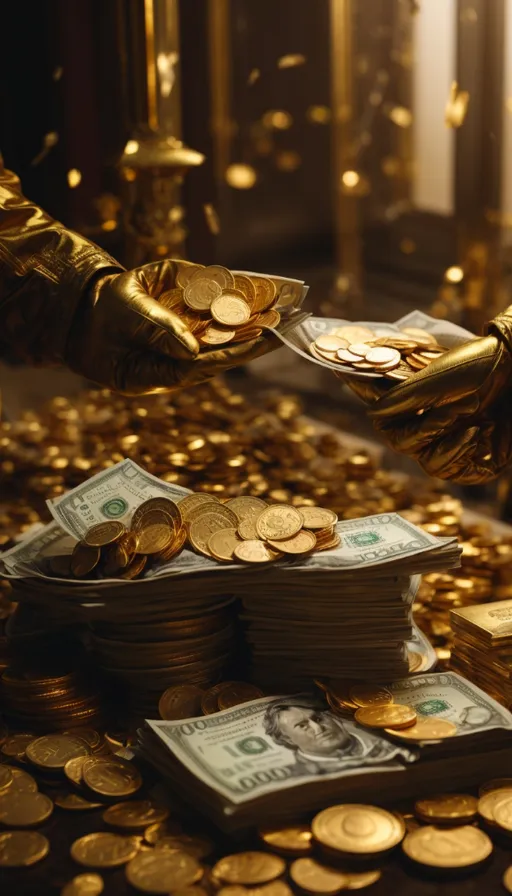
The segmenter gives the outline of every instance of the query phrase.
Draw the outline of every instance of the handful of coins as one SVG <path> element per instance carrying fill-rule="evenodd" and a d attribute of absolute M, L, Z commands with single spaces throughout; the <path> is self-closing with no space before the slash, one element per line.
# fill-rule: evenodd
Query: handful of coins
<path fill-rule="evenodd" d="M 200 343 L 206 346 L 221 346 L 231 342 L 245 342 L 258 338 L 264 328 L 274 328 L 280 323 L 281 315 L 274 307 L 279 299 L 277 288 L 273 279 L 257 275 L 234 274 L 226 268 L 219 265 L 204 266 L 192 264 L 180 264 L 176 278 L 177 286 L 160 296 L 159 301 L 166 308 L 173 311 L 184 321 Z"/>
<path fill-rule="evenodd" d="M 330 333 L 319 336 L 310 346 L 310 352 L 317 359 L 357 371 L 384 376 L 392 380 L 403 381 L 418 371 L 422 370 L 448 350 L 439 344 L 434 336 L 422 328 L 412 327 L 404 327 L 398 332 L 379 335 L 367 327 L 359 326 L 342 326 L 333 329 Z"/>
<path fill-rule="evenodd" d="M 154 563 L 168 563 L 186 547 L 219 562 L 267 563 L 285 556 L 304 555 L 337 547 L 342 539 L 334 532 L 338 517 L 333 511 L 315 506 L 296 507 L 284 504 L 269 505 L 258 497 L 244 496 L 230 499 L 224 505 L 215 496 L 203 493 L 191 493 L 176 503 L 169 498 L 159 497 L 148 499 L 134 511 L 129 529 L 119 520 L 109 520 L 92 526 L 70 555 L 59 555 L 48 558 L 49 573 L 61 577 L 85 578 L 93 574 L 108 578 L 136 579 Z"/>

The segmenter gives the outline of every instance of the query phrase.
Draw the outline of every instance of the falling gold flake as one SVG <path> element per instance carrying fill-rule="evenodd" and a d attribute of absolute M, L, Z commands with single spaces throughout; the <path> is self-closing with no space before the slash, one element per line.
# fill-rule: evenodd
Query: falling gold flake
<path fill-rule="evenodd" d="M 139 148 L 139 141 L 131 139 L 133 140 L 128 140 L 125 146 L 124 151 L 124 155 L 131 155 L 137 153 Z"/>
<path fill-rule="evenodd" d="M 251 165 L 242 163 L 234 163 L 227 168 L 225 176 L 227 184 L 236 189 L 251 189 L 255 184 L 257 180 L 257 174 L 255 170 Z"/>
<path fill-rule="evenodd" d="M 307 110 L 306 115 L 308 122 L 315 124 L 328 124 L 331 119 L 331 111 L 329 107 L 324 105 L 312 105 Z"/>
<path fill-rule="evenodd" d="M 113 231 L 118 228 L 117 227 L 117 221 L 114 219 L 108 219 L 104 221 L 103 221 L 101 225 L 102 230 L 109 232 Z"/>
<path fill-rule="evenodd" d="M 52 74 L 52 79 L 56 82 L 57 82 L 61 79 L 64 70 L 62 66 L 57 66 L 54 70 Z"/>
<path fill-rule="evenodd" d="M 264 126 L 270 129 L 271 128 L 278 130 L 285 130 L 290 128 L 293 123 L 293 118 L 291 114 L 284 110 L 270 110 L 262 115 L 262 122 Z"/>
<path fill-rule="evenodd" d="M 365 176 L 354 170 L 350 169 L 344 171 L 341 177 L 341 192 L 345 195 L 355 196 L 359 197 L 367 195 L 370 191 L 370 185 L 368 180 Z"/>
<path fill-rule="evenodd" d="M 215 208 L 212 203 L 205 203 L 203 207 L 206 223 L 210 231 L 214 235 L 218 235 L 220 232 L 220 220 Z"/>
<path fill-rule="evenodd" d="M 168 215 L 168 219 L 173 223 L 178 223 L 183 220 L 185 215 L 185 211 L 184 207 L 179 205 L 175 205 L 169 210 Z"/>
<path fill-rule="evenodd" d="M 288 54 L 283 56 L 278 59 L 277 64 L 278 69 L 286 69 L 300 66 L 306 64 L 306 58 L 303 54 L 298 53 L 294 54 Z"/>
<path fill-rule="evenodd" d="M 250 73 L 247 82 L 248 86 L 251 86 L 256 83 L 259 79 L 261 75 L 260 69 L 256 68 L 253 68 Z"/>
<path fill-rule="evenodd" d="M 68 184 L 70 188 L 75 188 L 81 183 L 82 177 L 81 170 L 74 168 L 67 171 L 67 178 Z"/>
<path fill-rule="evenodd" d="M 407 255 L 412 254 L 416 251 L 417 247 L 416 242 L 412 238 L 408 237 L 403 237 L 399 244 L 399 247 L 401 252 Z"/>
<path fill-rule="evenodd" d="M 31 162 L 31 166 L 37 166 L 48 154 L 51 149 L 58 143 L 59 137 L 58 132 L 51 131 L 45 134 L 43 138 L 43 147 L 36 157 Z"/>
<path fill-rule="evenodd" d="M 454 283 L 460 283 L 464 277 L 464 273 L 463 269 L 459 266 L 452 266 L 445 270 L 444 278 L 447 282 Z"/>
<path fill-rule="evenodd" d="M 449 97 L 445 109 L 445 123 L 447 127 L 454 128 L 459 128 L 463 124 L 467 111 L 470 95 L 468 91 L 460 91 L 457 82 L 453 81 L 451 85 Z"/>
<path fill-rule="evenodd" d="M 393 123 L 402 128 L 409 128 L 412 122 L 412 112 L 404 106 L 394 106 L 387 113 L 389 118 Z"/>
<path fill-rule="evenodd" d="M 275 161 L 276 167 L 283 172 L 292 172 L 298 169 L 302 163 L 302 159 L 298 152 L 291 150 L 283 150 L 276 154 Z"/>

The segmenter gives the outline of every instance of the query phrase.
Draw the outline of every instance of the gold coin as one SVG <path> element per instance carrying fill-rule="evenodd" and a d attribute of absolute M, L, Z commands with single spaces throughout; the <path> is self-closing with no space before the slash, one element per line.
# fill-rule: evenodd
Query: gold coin
<path fill-rule="evenodd" d="M 9 735 L 0 748 L 2 753 L 7 757 L 20 760 L 24 759 L 27 746 L 35 739 L 35 736 L 31 734 L 22 734 Z"/>
<path fill-rule="evenodd" d="M 256 300 L 256 290 L 254 285 L 250 278 L 244 275 L 234 273 L 234 287 L 245 295 L 250 305 Z"/>
<path fill-rule="evenodd" d="M 159 849 L 154 851 L 140 853 L 126 866 L 126 878 L 131 885 L 141 892 L 164 896 L 174 890 L 191 885 L 200 880 L 203 874 L 203 869 L 192 856 L 184 852 Z"/>
<path fill-rule="evenodd" d="M 252 276 L 251 280 L 255 290 L 256 295 L 252 308 L 253 312 L 261 312 L 271 307 L 275 301 L 277 292 L 275 283 L 269 278 L 258 276 Z"/>
<path fill-rule="evenodd" d="M 389 728 L 384 728 L 385 732 L 399 739 L 407 741 L 438 740 L 453 736 L 457 734 L 457 726 L 453 723 L 443 719 L 437 719 L 430 716 L 425 718 L 420 718 L 412 725 L 404 729 L 400 730 Z"/>
<path fill-rule="evenodd" d="M 216 281 L 205 276 L 203 271 L 199 271 L 194 274 L 184 291 L 183 297 L 186 304 L 194 310 L 200 312 L 209 310 L 214 300 L 222 295 L 222 288 Z"/>
<path fill-rule="evenodd" d="M 135 530 L 138 538 L 138 552 L 142 554 L 156 554 L 166 549 L 172 540 L 173 536 L 173 526 L 168 514 L 161 510 L 156 509 L 148 511 L 138 519 Z"/>
<path fill-rule="evenodd" d="M 209 265 L 203 269 L 202 276 L 206 277 L 210 280 L 217 282 L 222 289 L 230 289 L 235 287 L 235 281 L 234 276 L 230 270 L 223 266 L 219 265 Z"/>
<path fill-rule="evenodd" d="M 187 532 L 184 525 L 175 535 L 175 536 L 166 549 L 158 555 L 158 560 L 161 562 L 168 562 L 180 553 L 187 539 Z"/>
<path fill-rule="evenodd" d="M 252 684 L 243 682 L 231 682 L 225 684 L 218 693 L 218 704 L 219 710 L 227 709 L 263 697 L 262 691 Z"/>
<path fill-rule="evenodd" d="M 4 826 L 19 827 L 30 827 L 41 824 L 49 818 L 53 810 L 53 802 L 45 795 L 38 792 L 26 792 L 9 788 L 7 792 L 0 793 L 0 821 Z"/>
<path fill-rule="evenodd" d="M 6 766 L 11 772 L 13 779 L 9 789 L 13 790 L 16 789 L 25 792 L 33 793 L 38 791 L 38 787 L 36 780 L 29 774 L 23 770 L 15 767 Z"/>
<path fill-rule="evenodd" d="M 369 329 L 365 327 L 356 325 L 343 325 L 345 326 L 338 327 L 333 330 L 333 334 L 345 339 L 349 344 L 359 342 L 366 343 L 369 339 L 370 341 L 375 338 L 375 334 Z"/>
<path fill-rule="evenodd" d="M 228 500 L 224 506 L 231 510 L 237 517 L 240 522 L 246 519 L 255 519 L 264 510 L 268 507 L 266 502 L 259 498 L 251 496 L 240 496 Z"/>
<path fill-rule="evenodd" d="M 204 271 L 204 266 L 181 260 L 174 261 L 178 269 L 176 277 L 176 282 L 181 289 L 186 288 L 193 275 L 200 271 Z"/>
<path fill-rule="evenodd" d="M 387 688 L 363 684 L 350 687 L 350 699 L 357 707 L 361 707 L 387 706 L 393 704 L 393 698 L 392 694 Z"/>
<path fill-rule="evenodd" d="M 371 885 L 379 880 L 382 874 L 381 870 L 370 870 L 372 871 L 356 872 L 351 871 L 346 874 L 347 878 L 347 882 L 344 889 L 353 890 L 357 890 L 365 888 Z"/>
<path fill-rule="evenodd" d="M 290 538 L 275 541 L 270 539 L 266 542 L 276 549 L 286 554 L 297 555 L 309 553 L 316 547 L 316 537 L 313 532 L 302 530 Z"/>
<path fill-rule="evenodd" d="M 399 364 L 401 360 L 401 356 L 399 351 L 395 349 L 384 347 L 374 347 L 369 350 L 365 356 L 366 362 L 378 368 L 392 364 Z"/>
<path fill-rule="evenodd" d="M 64 769 L 67 761 L 77 757 L 87 757 L 91 751 L 84 741 L 78 738 L 67 735 L 54 734 L 40 737 L 34 740 L 27 746 L 26 757 L 32 764 L 42 769 Z"/>
<path fill-rule="evenodd" d="M 86 835 L 78 839 L 72 844 L 70 852 L 72 858 L 79 864 L 94 868 L 109 868 L 118 867 L 127 863 L 137 854 L 138 848 L 137 842 L 132 838 L 108 832 L 100 832 Z"/>
<path fill-rule="evenodd" d="M 413 327 L 403 327 L 401 331 L 416 340 L 416 344 L 421 344 L 422 342 L 427 344 L 436 345 L 437 343 L 436 337 L 425 330 L 421 328 Z"/>
<path fill-rule="evenodd" d="M 347 348 L 347 342 L 340 337 L 331 335 L 322 335 L 315 339 L 315 347 L 322 352 L 333 353 L 333 354 L 339 350 Z"/>
<path fill-rule="evenodd" d="M 76 793 L 61 793 L 54 796 L 55 805 L 67 811 L 85 811 L 95 809 L 101 807 L 103 804 L 97 802 L 93 802 Z"/>
<path fill-rule="evenodd" d="M 258 833 L 261 840 L 272 850 L 286 856 L 301 856 L 310 854 L 312 850 L 312 833 L 309 824 L 298 824 L 277 828 L 261 828 Z"/>
<path fill-rule="evenodd" d="M 292 882 L 306 893 L 333 896 L 346 888 L 347 875 L 341 871 L 323 864 L 312 858 L 298 858 L 290 865 L 289 872 Z"/>
<path fill-rule="evenodd" d="M 147 500 L 138 506 L 134 512 L 131 522 L 132 529 L 136 529 L 138 521 L 150 510 L 158 510 L 164 513 L 172 519 L 176 531 L 181 528 L 183 522 L 180 509 L 178 504 L 169 498 L 163 497 L 154 497 Z"/>
<path fill-rule="evenodd" d="M 242 885 L 234 884 L 226 885 L 217 890 L 217 896 L 294 896 L 291 888 L 282 880 L 275 880 L 257 887 L 246 887 Z M 175 891 L 172 896 L 176 896 Z"/>
<path fill-rule="evenodd" d="M 191 886 L 182 887 L 176 890 L 172 890 L 172 896 L 210 896 L 209 892 L 203 887 L 196 885 L 189 885 Z"/>
<path fill-rule="evenodd" d="M 240 884 L 249 886 L 261 884 L 271 881 L 281 876 L 286 869 L 286 864 L 282 858 L 262 851 L 247 851 L 236 854 L 229 855 L 222 858 L 213 866 L 212 873 L 214 878 L 229 884 Z"/>
<path fill-rule="evenodd" d="M 258 534 L 256 530 L 256 521 L 257 517 L 247 517 L 240 522 L 237 529 L 237 534 L 244 540 L 250 540 L 248 541 L 258 540 Z"/>
<path fill-rule="evenodd" d="M 407 655 L 409 670 L 412 673 L 417 671 L 421 668 L 423 661 L 423 655 L 418 653 L 414 651 L 407 651 Z"/>
<path fill-rule="evenodd" d="M 342 540 L 340 536 L 336 534 L 333 539 L 320 545 L 317 545 L 316 552 L 322 551 L 329 550 L 336 548 L 341 544 Z"/>
<path fill-rule="evenodd" d="M 9 787 L 13 782 L 14 778 L 11 770 L 8 766 L 4 765 L 0 765 L 0 792 Z"/>
<path fill-rule="evenodd" d="M 223 506 L 203 514 L 198 518 L 193 520 L 189 525 L 189 539 L 193 547 L 201 553 L 207 556 L 211 557 L 208 545 L 209 540 L 214 533 L 225 529 L 234 528 L 238 525 L 238 521 L 234 513 L 233 513 Z"/>
<path fill-rule="evenodd" d="M 169 838 L 182 833 L 181 825 L 177 821 L 171 820 L 165 821 L 167 822 L 150 825 L 144 832 L 144 840 L 149 844 L 153 846 L 162 839 Z"/>
<path fill-rule="evenodd" d="M 100 896 L 104 888 L 104 882 L 100 875 L 93 873 L 85 873 L 76 876 L 64 886 L 61 892 L 61 896 Z"/>
<path fill-rule="evenodd" d="M 477 814 L 478 802 L 476 798 L 470 795 L 462 794 L 443 794 L 416 801 L 414 807 L 415 814 L 422 820 L 432 824 L 449 823 L 465 823 L 473 820 Z"/>
<path fill-rule="evenodd" d="M 408 727 L 416 722 L 417 716 L 415 710 L 409 706 L 398 704 L 393 704 L 388 706 L 384 706 L 364 707 L 357 710 L 355 714 L 356 721 L 363 725 L 371 727 L 400 729 Z"/>
<path fill-rule="evenodd" d="M 365 358 L 368 353 L 372 348 L 372 344 L 368 344 L 364 342 L 357 342 L 355 343 L 350 343 L 348 346 L 348 350 L 354 354 Z M 345 346 L 341 346 L 344 348 Z"/>
<path fill-rule="evenodd" d="M 259 515 L 256 521 L 256 528 L 260 538 L 278 540 L 290 538 L 298 533 L 303 526 L 304 519 L 300 511 L 290 505 L 280 504 L 276 504 L 268 507 Z"/>
<path fill-rule="evenodd" d="M 220 325 L 210 324 L 205 331 L 200 337 L 200 342 L 210 345 L 222 345 L 232 341 L 236 334 L 236 330 L 228 327 L 223 327 Z"/>
<path fill-rule="evenodd" d="M 50 843 L 46 837 L 37 832 L 25 831 L 8 831 L 0 834 L 0 867 L 7 868 L 27 867 L 36 863 L 48 855 L 50 848 Z"/>
<path fill-rule="evenodd" d="M 212 503 L 219 507 L 220 505 L 219 499 L 213 496 L 197 492 L 186 496 L 178 502 L 178 507 L 184 522 L 189 522 L 191 512 L 202 504 Z"/>
<path fill-rule="evenodd" d="M 106 824 L 119 828 L 138 831 L 137 830 L 144 829 L 151 825 L 164 822 L 167 818 L 169 814 L 169 810 L 164 807 L 157 805 L 149 800 L 143 800 L 139 801 L 130 801 L 109 806 L 104 812 L 102 817 Z"/>
<path fill-rule="evenodd" d="M 495 810 L 498 804 L 504 801 L 506 802 L 512 800 L 512 788 L 504 788 L 490 791 L 481 796 L 478 801 L 478 814 L 490 824 L 495 824 Z"/>
<path fill-rule="evenodd" d="M 270 549 L 264 542 L 257 540 L 244 540 L 234 549 L 234 557 L 239 560 L 249 563 L 267 563 L 278 559 L 282 554 Z"/>
<path fill-rule="evenodd" d="M 174 720 L 191 718 L 201 715 L 201 701 L 204 695 L 204 690 L 194 685 L 185 685 L 172 686 L 166 690 L 160 698 L 158 707 L 160 716 L 163 720 Z"/>
<path fill-rule="evenodd" d="M 138 549 L 138 535 L 134 532 L 130 531 L 121 536 L 118 541 L 106 547 L 103 552 L 102 565 L 103 572 L 107 577 L 116 575 L 127 568 L 135 558 L 136 552 Z"/>
<path fill-rule="evenodd" d="M 120 578 L 125 579 L 135 579 L 144 569 L 147 563 L 148 558 L 144 555 L 136 555 L 132 561 L 119 575 Z"/>
<path fill-rule="evenodd" d="M 499 790 L 508 789 L 512 790 L 512 778 L 501 778 L 497 779 L 492 779 L 480 785 L 479 790 L 479 796 L 482 796 L 487 793 L 491 791 Z"/>
<path fill-rule="evenodd" d="M 503 875 L 502 880 L 503 885 L 507 892 L 512 893 L 512 866 L 509 866 L 505 871 Z"/>
<path fill-rule="evenodd" d="M 159 848 L 183 851 L 192 856 L 199 861 L 203 861 L 213 853 L 215 846 L 211 840 L 207 837 L 199 835 L 189 835 L 179 832 L 158 837 L 155 843 L 155 848 Z"/>
<path fill-rule="evenodd" d="M 237 682 L 221 682 L 208 689 L 201 699 L 201 710 L 206 715 L 213 714 L 219 710 L 218 701 L 218 696 L 221 691 L 229 685 L 233 685 Z"/>
<path fill-rule="evenodd" d="M 501 829 L 508 831 L 512 831 L 512 794 L 510 797 L 506 797 L 496 802 L 493 808 L 494 821 Z"/>
<path fill-rule="evenodd" d="M 411 859 L 420 864 L 438 868 L 459 868 L 472 866 L 484 861 L 491 853 L 493 848 L 491 840 L 485 833 L 472 825 L 457 827 L 437 827 L 429 825 L 420 828 L 406 835 L 402 845 L 404 853 Z"/>
<path fill-rule="evenodd" d="M 209 553 L 217 559 L 221 560 L 232 561 L 234 558 L 234 550 L 241 540 L 235 528 L 226 528 L 213 533 L 209 539 L 207 545 Z"/>
<path fill-rule="evenodd" d="M 116 541 L 125 533 L 126 529 L 122 522 L 113 520 L 102 522 L 91 527 L 87 532 L 83 539 L 84 543 L 93 547 L 101 547 Z"/>
<path fill-rule="evenodd" d="M 100 559 L 100 551 L 99 547 L 94 547 L 89 545 L 84 542 L 78 542 L 75 546 L 72 554 L 70 566 L 73 574 L 78 577 L 84 576 L 91 572 L 97 565 Z"/>
<path fill-rule="evenodd" d="M 300 509 L 303 519 L 303 525 L 305 529 L 318 530 L 334 526 L 338 521 L 338 517 L 334 512 L 324 508 L 313 506 L 301 506 Z"/>
<path fill-rule="evenodd" d="M 232 327 L 237 327 L 249 320 L 251 315 L 251 310 L 249 305 L 245 299 L 230 292 L 226 292 L 214 299 L 211 305 L 210 311 L 214 319 L 220 324 Z"/>
<path fill-rule="evenodd" d="M 378 807 L 361 804 L 341 804 L 324 810 L 315 816 L 312 823 L 313 836 L 323 847 L 340 852 L 365 855 L 388 851 L 402 841 L 405 834 L 405 825 L 402 819 L 392 813 Z"/>
<path fill-rule="evenodd" d="M 82 771 L 84 783 L 94 792 L 104 796 L 121 797 L 133 794 L 142 786 L 142 780 L 140 774 L 132 763 L 116 757 L 90 757 L 85 760 Z"/>
<path fill-rule="evenodd" d="M 85 742 L 89 746 L 92 751 L 96 751 L 101 747 L 103 742 L 102 737 L 99 732 L 92 728 L 82 727 L 84 728 L 74 728 L 64 731 L 63 734 L 77 737 Z M 129 535 L 133 533 L 126 533 Z"/>

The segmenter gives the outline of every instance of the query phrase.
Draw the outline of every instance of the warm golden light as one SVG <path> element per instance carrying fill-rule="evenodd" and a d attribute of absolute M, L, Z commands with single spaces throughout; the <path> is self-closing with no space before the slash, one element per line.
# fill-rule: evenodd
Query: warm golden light
<path fill-rule="evenodd" d="M 296 151 L 290 150 L 278 152 L 275 158 L 275 163 L 277 168 L 282 171 L 289 172 L 297 170 L 300 166 L 302 162 L 300 155 Z"/>
<path fill-rule="evenodd" d="M 388 116 L 393 123 L 402 128 L 409 128 L 412 122 L 412 114 L 410 110 L 402 106 L 395 106 L 388 111 Z"/>
<path fill-rule="evenodd" d="M 450 266 L 445 272 L 444 276 L 445 280 L 451 283 L 459 283 L 463 280 L 464 276 L 463 269 L 459 266 Z"/>
<path fill-rule="evenodd" d="M 255 185 L 257 178 L 257 174 L 254 168 L 248 164 L 238 163 L 230 165 L 227 169 L 225 175 L 227 183 L 232 187 L 236 189 L 250 189 Z"/>
<path fill-rule="evenodd" d="M 139 142 L 135 140 L 129 140 L 126 145 L 124 151 L 124 155 L 129 155 L 137 153 L 139 146 Z"/>
<path fill-rule="evenodd" d="M 302 54 L 298 53 L 296 54 L 288 54 L 283 56 L 278 59 L 277 66 L 279 69 L 283 69 L 295 67 L 305 64 L 307 58 Z"/>
<path fill-rule="evenodd" d="M 271 110 L 263 114 L 262 121 L 265 127 L 272 128 L 279 130 L 285 130 L 291 127 L 293 123 L 293 118 L 291 114 L 283 110 Z"/>
<path fill-rule="evenodd" d="M 343 173 L 342 177 L 342 181 L 345 186 L 349 188 L 354 188 L 359 184 L 360 178 L 359 174 L 355 171 L 351 170 L 348 170 Z"/>
<path fill-rule="evenodd" d="M 328 124 L 331 118 L 331 111 L 329 107 L 322 105 L 313 105 L 308 108 L 306 115 L 309 122 L 316 124 Z"/>
<path fill-rule="evenodd" d="M 68 186 L 71 188 L 75 188 L 81 183 L 82 177 L 80 170 L 74 168 L 67 171 L 67 176 Z"/>

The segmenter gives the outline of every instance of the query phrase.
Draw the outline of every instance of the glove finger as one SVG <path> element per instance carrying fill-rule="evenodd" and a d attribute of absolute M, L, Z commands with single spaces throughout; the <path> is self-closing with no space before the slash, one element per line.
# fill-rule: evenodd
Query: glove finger
<path fill-rule="evenodd" d="M 453 403 L 469 395 L 478 393 L 501 360 L 502 347 L 495 337 L 486 337 L 482 339 L 477 339 L 451 350 L 431 363 L 428 367 L 412 376 L 405 383 L 398 385 L 380 400 L 372 410 L 373 415 L 383 419 Z"/>
<path fill-rule="evenodd" d="M 180 383 L 180 366 L 184 363 L 153 352 L 134 350 L 124 356 L 116 365 L 114 372 L 114 388 L 119 392 L 126 395 L 138 395 L 169 391 L 178 387 Z"/>
<path fill-rule="evenodd" d="M 183 360 L 189 360 L 196 357 L 199 352 L 199 344 L 187 326 L 176 313 L 165 308 L 144 292 L 143 288 L 136 288 L 131 292 L 129 312 L 127 317 L 128 333 L 131 342 L 145 348 L 150 348 L 159 353 Z"/>
<path fill-rule="evenodd" d="M 477 409 L 478 403 L 474 396 L 468 396 L 467 400 L 459 403 L 412 416 L 401 418 L 391 421 L 377 417 L 374 421 L 375 429 L 398 451 L 415 457 L 423 446 L 431 442 L 442 434 L 454 427 L 460 418 L 471 417 Z"/>
<path fill-rule="evenodd" d="M 168 259 L 149 263 L 141 267 L 136 269 L 137 277 L 143 289 L 147 293 L 154 298 L 158 299 L 162 292 L 167 291 L 176 287 L 176 279 L 178 268 L 176 261 Z"/>
<path fill-rule="evenodd" d="M 202 353 L 192 364 L 193 368 L 198 371 L 211 371 L 212 375 L 224 370 L 247 363 L 269 352 L 282 347 L 282 341 L 269 330 L 265 335 L 245 343 Z"/>

